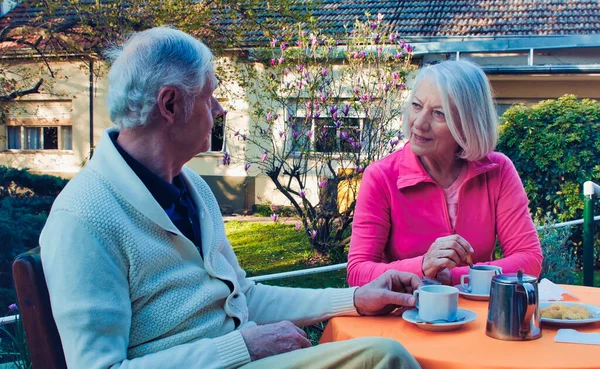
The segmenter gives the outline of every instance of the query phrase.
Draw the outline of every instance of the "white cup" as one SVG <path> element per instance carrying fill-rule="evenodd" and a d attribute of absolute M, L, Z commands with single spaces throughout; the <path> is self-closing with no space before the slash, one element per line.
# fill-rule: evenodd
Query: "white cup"
<path fill-rule="evenodd" d="M 414 291 L 413 294 L 416 300 L 416 306 L 418 309 L 418 316 L 420 320 L 427 322 L 432 322 L 436 320 L 440 320 L 455 321 L 457 316 L 458 302 L 458 289 L 454 287 L 442 285 L 425 285 Z"/>
<path fill-rule="evenodd" d="M 497 266 L 487 265 L 480 265 L 469 268 L 469 274 L 461 276 L 461 285 L 464 290 L 473 294 L 484 295 L 489 295 L 490 293 L 491 281 L 494 276 L 502 273 L 502 268 Z M 468 284 L 466 281 L 468 278 Z"/>

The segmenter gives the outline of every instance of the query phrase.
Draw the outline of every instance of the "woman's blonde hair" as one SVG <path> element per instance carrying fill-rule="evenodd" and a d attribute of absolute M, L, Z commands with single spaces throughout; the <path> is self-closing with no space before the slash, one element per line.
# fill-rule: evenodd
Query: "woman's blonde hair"
<path fill-rule="evenodd" d="M 407 139 L 410 133 L 407 111 L 421 81 L 427 79 L 436 85 L 441 99 L 443 109 L 446 114 L 446 121 L 453 137 L 461 149 L 459 157 L 470 161 L 482 159 L 495 148 L 498 138 L 498 121 L 497 114 L 492 97 L 491 87 L 485 74 L 481 68 L 473 63 L 466 61 L 445 61 L 438 64 L 428 66 L 421 69 L 416 76 L 403 118 L 403 134 Z"/>

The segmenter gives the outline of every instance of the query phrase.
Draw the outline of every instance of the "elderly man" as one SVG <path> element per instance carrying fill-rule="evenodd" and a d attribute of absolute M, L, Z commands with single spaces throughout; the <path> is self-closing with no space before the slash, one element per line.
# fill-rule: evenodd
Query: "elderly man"
<path fill-rule="evenodd" d="M 69 368 L 161 368 L 419 368 L 418 364 L 398 342 L 380 338 L 360 339 L 312 347 L 305 334 L 298 326 L 308 325 L 338 315 L 369 315 L 389 313 L 397 307 L 414 305 L 412 291 L 420 286 L 420 280 L 413 274 L 390 272 L 365 287 L 342 289 L 293 289 L 256 284 L 246 278 L 226 237 L 217 202 L 207 184 L 184 164 L 197 154 L 208 150 L 213 120 L 226 113 L 213 95 L 217 84 L 212 65 L 212 54 L 205 45 L 183 32 L 163 27 L 134 34 L 117 53 L 109 75 L 108 103 L 111 119 L 116 127 L 105 132 L 92 160 L 66 187 L 56 200 L 40 238 L 41 254 L 53 310 Z"/>

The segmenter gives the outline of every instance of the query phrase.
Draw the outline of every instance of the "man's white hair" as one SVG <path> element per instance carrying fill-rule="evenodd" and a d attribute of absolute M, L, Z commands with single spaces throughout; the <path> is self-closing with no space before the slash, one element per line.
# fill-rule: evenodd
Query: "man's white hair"
<path fill-rule="evenodd" d="M 425 79 L 432 82 L 438 89 L 449 130 L 461 149 L 458 157 L 471 161 L 481 159 L 494 150 L 498 139 L 498 123 L 497 112 L 494 105 L 490 84 L 483 70 L 472 62 L 462 61 L 446 61 L 422 68 L 417 74 L 403 117 L 403 135 L 408 138 L 410 133 L 407 112 L 421 81 Z"/>
<path fill-rule="evenodd" d="M 213 56 L 210 50 L 201 42 L 184 32 L 169 27 L 158 27 L 134 34 L 124 43 L 122 48 L 113 49 L 106 54 L 113 62 L 108 75 L 109 87 L 107 102 L 112 122 L 121 129 L 129 129 L 144 126 L 149 122 L 150 115 L 156 106 L 159 92 L 164 86 L 172 86 L 181 90 L 185 98 L 185 114 L 189 116 L 196 96 L 204 86 L 208 72 L 213 70 L 212 62 Z"/>

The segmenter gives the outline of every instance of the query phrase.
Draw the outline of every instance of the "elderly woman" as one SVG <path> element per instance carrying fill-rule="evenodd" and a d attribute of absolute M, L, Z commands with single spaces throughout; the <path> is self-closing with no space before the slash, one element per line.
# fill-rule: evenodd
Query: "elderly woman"
<path fill-rule="evenodd" d="M 388 270 L 410 271 L 422 277 L 436 278 L 444 284 L 459 284 L 461 275 L 468 273 L 467 258 L 471 257 L 474 263 L 500 266 L 505 274 L 522 269 L 528 274 L 539 276 L 543 257 L 537 233 L 528 210 L 528 200 L 515 166 L 505 155 L 493 151 L 497 141 L 497 119 L 489 83 L 483 71 L 473 63 L 462 61 L 448 61 L 423 68 L 418 74 L 403 117 L 403 130 L 408 142 L 402 149 L 368 167 L 364 174 L 357 200 L 348 261 L 348 283 L 352 286 L 366 284 Z M 494 251 L 497 240 L 503 252 L 503 259 L 494 260 Z"/>

